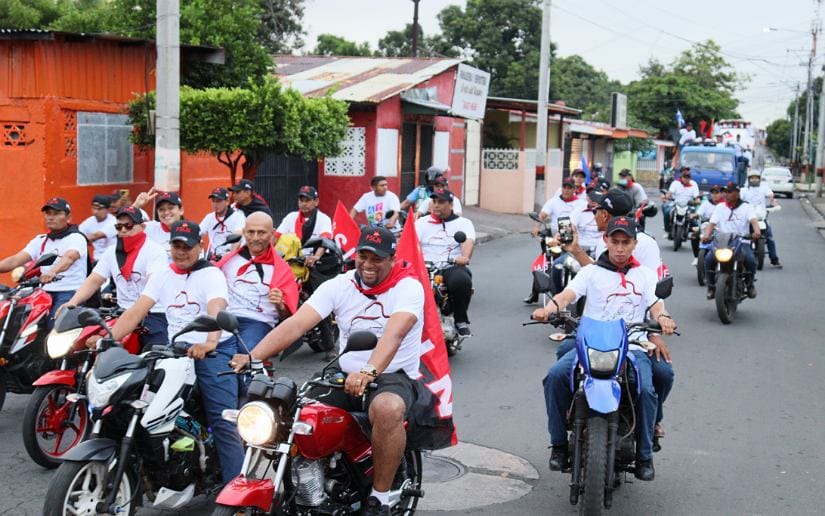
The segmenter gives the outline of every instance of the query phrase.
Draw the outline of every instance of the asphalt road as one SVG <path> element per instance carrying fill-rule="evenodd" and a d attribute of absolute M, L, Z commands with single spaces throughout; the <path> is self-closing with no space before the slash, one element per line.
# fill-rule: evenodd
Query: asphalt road
<path fill-rule="evenodd" d="M 650 483 L 634 482 L 622 486 L 614 497 L 613 514 L 821 514 L 825 470 L 825 380 L 822 347 L 825 323 L 815 315 L 825 303 L 825 242 L 815 230 L 797 200 L 782 200 L 783 210 L 772 216 L 784 270 L 763 270 L 758 276 L 758 299 L 743 302 L 733 325 L 722 325 L 695 279 L 689 247 L 676 253 L 666 249 L 662 252 L 677 281 L 673 297 L 666 302 L 683 335 L 670 339 L 677 379 L 666 409 L 667 437 L 655 458 L 656 480 Z M 546 421 L 540 381 L 554 359 L 554 345 L 546 337 L 551 328 L 538 326 L 522 327 L 531 310 L 520 302 L 529 288 L 529 266 L 539 250 L 537 243 L 526 236 L 513 236 L 478 247 L 473 263 L 476 294 L 471 307 L 473 338 L 452 361 L 456 418 L 460 440 L 509 452 L 526 459 L 541 473 L 531 492 L 518 500 L 471 509 L 454 514 L 573 514 L 576 509 L 567 502 L 569 476 L 548 472 Z M 0 514 L 39 514 L 50 473 L 35 466 L 24 452 L 19 429 L 26 397 L 10 395 L 0 417 Z M 318 357 L 303 350 L 285 362 L 281 373 L 301 378 L 319 367 Z M 661 217 L 649 221 L 651 232 L 661 241 Z M 188 513 L 202 514 L 209 509 L 204 502 Z M 142 511 L 138 514 L 163 514 L 157 511 Z M 421 514 L 445 514 L 439 510 Z"/>

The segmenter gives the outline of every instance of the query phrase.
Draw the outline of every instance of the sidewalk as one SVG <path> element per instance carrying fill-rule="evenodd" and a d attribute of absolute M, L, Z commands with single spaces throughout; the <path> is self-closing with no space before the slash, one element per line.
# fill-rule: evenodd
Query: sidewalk
<path fill-rule="evenodd" d="M 500 213 L 472 206 L 463 206 L 463 216 L 472 221 L 476 231 L 476 243 L 482 243 L 501 238 L 508 235 L 523 233 L 529 233 L 535 224 L 527 215 L 521 214 L 510 214 Z"/>

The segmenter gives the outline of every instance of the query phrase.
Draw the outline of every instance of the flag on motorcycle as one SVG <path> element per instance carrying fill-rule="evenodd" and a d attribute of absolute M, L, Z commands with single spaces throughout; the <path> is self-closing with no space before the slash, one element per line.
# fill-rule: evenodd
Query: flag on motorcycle
<path fill-rule="evenodd" d="M 587 162 L 584 155 L 581 155 L 581 167 L 585 174 L 585 184 L 589 184 L 590 182 L 590 171 Z"/>
<path fill-rule="evenodd" d="M 538 257 L 534 261 L 531 267 L 531 271 L 547 271 L 547 261 L 545 253 L 540 253 Z"/>
<path fill-rule="evenodd" d="M 416 384 L 417 399 L 412 409 L 409 422 L 408 445 L 414 449 L 439 449 L 458 444 L 452 413 L 453 401 L 450 368 L 438 310 L 430 290 L 430 283 L 415 227 L 415 216 L 410 212 L 397 247 L 396 258 L 410 263 L 425 290 L 424 321 L 422 336 L 419 380 Z"/>
<path fill-rule="evenodd" d="M 343 253 L 344 260 L 349 259 L 354 252 L 360 236 L 360 229 L 340 200 L 337 204 L 332 223 L 333 231 L 333 239 L 341 249 Z"/>
<path fill-rule="evenodd" d="M 677 107 L 676 115 L 676 119 L 677 125 L 681 128 L 686 126 L 686 123 L 682 115 L 680 110 Z"/>

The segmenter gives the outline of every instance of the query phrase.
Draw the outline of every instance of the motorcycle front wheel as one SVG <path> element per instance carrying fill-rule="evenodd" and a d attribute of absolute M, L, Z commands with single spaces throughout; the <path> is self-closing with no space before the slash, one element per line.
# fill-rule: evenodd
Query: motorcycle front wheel
<path fill-rule="evenodd" d="M 697 270 L 697 276 L 698 282 L 700 286 L 705 286 L 705 259 L 707 251 L 706 249 L 699 249 L 697 259 L 697 264 L 696 268 Z"/>
<path fill-rule="evenodd" d="M 672 231 L 673 247 L 673 251 L 676 252 L 680 249 L 682 242 L 683 231 L 682 230 L 682 225 L 674 224 Z"/>
<path fill-rule="evenodd" d="M 245 516 L 261 516 L 270 514 L 270 513 L 262 511 L 258 508 L 243 508 L 231 506 L 217 505 L 216 506 L 212 513 L 212 516 L 234 516 L 238 515 Z M 274 514 L 286 514 L 277 512 Z"/>
<path fill-rule="evenodd" d="M 583 490 L 579 502 L 579 515 L 598 515 L 603 514 L 608 470 L 607 457 L 608 453 L 608 427 L 607 420 L 602 417 L 595 416 L 588 418 L 586 426 L 586 442 L 584 452 L 582 475 L 582 482 Z"/>
<path fill-rule="evenodd" d="M 28 401 L 23 418 L 23 439 L 25 448 L 30 457 L 39 465 L 49 469 L 57 468 L 61 463 L 61 457 L 85 439 L 91 429 L 85 401 L 78 401 L 75 407 L 65 398 L 75 390 L 67 385 L 48 385 L 36 388 Z M 74 415 L 70 421 L 68 417 L 74 408 Z"/>
<path fill-rule="evenodd" d="M 104 504 L 107 494 L 105 489 L 106 483 L 106 478 L 109 473 L 109 464 L 98 461 L 90 462 L 65 462 L 58 468 L 49 485 L 44 501 L 43 516 L 64 516 L 80 514 L 111 514 L 99 510 L 98 504 Z M 114 501 L 118 508 L 116 515 L 132 516 L 135 512 L 136 498 L 138 491 L 137 479 L 127 470 L 123 476 Z"/>
<path fill-rule="evenodd" d="M 761 270 L 763 269 L 766 251 L 766 244 L 764 239 L 760 238 L 756 244 L 756 251 L 757 269 Z"/>
<path fill-rule="evenodd" d="M 729 273 L 719 273 L 717 276 L 715 301 L 718 315 L 723 324 L 729 324 L 733 322 L 737 306 L 737 302 L 735 290 L 733 287 L 733 276 Z"/>

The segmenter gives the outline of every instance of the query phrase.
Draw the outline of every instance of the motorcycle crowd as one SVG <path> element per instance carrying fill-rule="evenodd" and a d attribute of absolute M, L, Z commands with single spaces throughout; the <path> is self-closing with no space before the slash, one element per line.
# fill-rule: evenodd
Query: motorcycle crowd
<path fill-rule="evenodd" d="M 214 514 L 412 514 L 422 494 L 422 450 L 446 445 L 443 440 L 413 435 L 409 428 L 432 430 L 418 401 L 426 398 L 417 379 L 425 292 L 406 263 L 393 258 L 409 212 L 426 267 L 448 355 L 454 355 L 471 336 L 468 311 L 473 292 L 470 268 L 476 231 L 448 186 L 445 170 L 427 169 L 424 182 L 401 202 L 379 175 L 349 212 L 351 219 L 363 216 L 357 245 L 347 253 L 334 239 L 333 219 L 318 210 L 319 193 L 312 185 L 299 188 L 296 209 L 276 225 L 269 208 L 248 179 L 210 193 L 213 210 L 198 223 L 184 218 L 182 199 L 176 193 L 148 191 L 131 200 L 127 193 L 94 196 L 91 217 L 74 226 L 70 204 L 56 196 L 41 207 L 48 232 L 35 237 L 21 252 L 0 261 L 0 272 L 11 272 L 16 285 L 0 291 L 0 408 L 6 392 L 31 393 L 23 418 L 23 440 L 29 456 L 40 466 L 57 469 L 44 499 L 44 514 L 130 514 L 147 501 L 154 507 L 179 510 L 199 494 L 219 492 Z M 655 239 L 643 230 L 657 209 L 628 169 L 620 171 L 616 185 L 576 169 L 533 218 L 541 252 L 532 267 L 533 285 L 525 304 L 542 303 L 527 324 L 550 323 L 562 330 L 549 338 L 558 343 L 557 359 L 543 380 L 551 445 L 550 470 L 571 472 L 570 501 L 588 515 L 608 508 L 625 472 L 647 481 L 654 479 L 652 453 L 661 449 L 663 406 L 673 384 L 673 371 L 664 335 L 676 334 L 676 323 L 663 305 L 674 286 Z M 752 171 L 745 186 L 712 187 L 705 197 L 685 166 L 663 194 L 665 237 L 676 251 L 690 240 L 699 284 L 707 286 L 723 324 L 732 322 L 739 302 L 756 296 L 755 277 L 767 251 L 772 266 L 781 267 L 767 216 L 778 207 L 769 188 Z M 301 386 L 288 377 L 275 377 L 272 360 L 289 356 L 305 344 L 330 362 Z M 154 202 L 154 218 L 142 209 Z"/>

